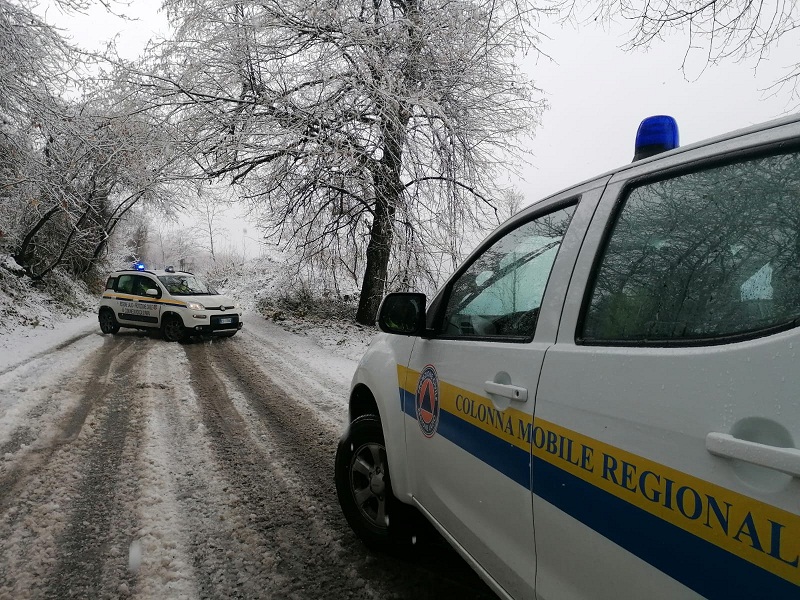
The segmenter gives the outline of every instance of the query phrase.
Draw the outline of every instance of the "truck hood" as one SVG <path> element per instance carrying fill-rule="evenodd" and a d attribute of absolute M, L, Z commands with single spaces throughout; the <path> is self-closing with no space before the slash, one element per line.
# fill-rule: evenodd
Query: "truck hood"
<path fill-rule="evenodd" d="M 184 296 L 174 296 L 175 299 L 186 302 L 196 302 L 202 304 L 207 309 L 221 310 L 221 307 L 224 306 L 226 311 L 232 309 L 236 304 L 236 302 L 227 296 L 219 295 L 188 295 Z"/>

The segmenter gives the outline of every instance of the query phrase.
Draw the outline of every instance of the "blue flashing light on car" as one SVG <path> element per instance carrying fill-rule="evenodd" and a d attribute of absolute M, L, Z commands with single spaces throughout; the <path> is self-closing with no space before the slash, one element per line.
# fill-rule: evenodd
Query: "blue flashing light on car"
<path fill-rule="evenodd" d="M 639 126 L 636 136 L 634 162 L 675 148 L 679 147 L 679 135 L 677 122 L 673 117 L 665 115 L 656 115 L 644 119 Z"/>
<path fill-rule="evenodd" d="M 133 268 L 136 270 L 140 271 L 144 271 L 146 267 L 144 263 L 139 261 L 138 261 L 133 264 Z"/>

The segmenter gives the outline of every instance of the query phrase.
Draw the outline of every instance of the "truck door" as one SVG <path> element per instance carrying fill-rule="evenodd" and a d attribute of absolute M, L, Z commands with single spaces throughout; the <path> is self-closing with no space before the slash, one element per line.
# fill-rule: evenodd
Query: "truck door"
<path fill-rule="evenodd" d="M 538 599 L 695 598 L 796 598 L 800 596 L 800 421 L 798 354 L 800 343 L 800 154 L 760 144 L 758 155 L 730 157 L 729 151 L 700 167 L 699 149 L 668 164 L 670 171 L 643 166 L 611 182 L 587 234 L 568 293 L 556 344 L 547 351 L 538 391 L 533 434 L 533 480 Z"/>
<path fill-rule="evenodd" d="M 119 322 L 128 325 L 141 325 L 151 327 L 158 326 L 161 305 L 156 301 L 157 297 L 146 296 L 146 289 L 159 289 L 158 285 L 148 277 L 137 274 L 124 274 L 119 276 L 115 289 L 117 296 L 115 303 L 115 311 Z"/>
<path fill-rule="evenodd" d="M 507 593 L 516 598 L 534 598 L 535 565 L 530 470 L 531 428 L 537 382 L 544 353 L 554 341 L 569 276 L 601 182 L 597 182 L 543 204 L 540 209 L 512 223 L 488 239 L 457 272 L 431 307 L 435 337 L 420 340 L 415 343 L 407 373 L 404 403 L 407 445 L 414 501 L 456 540 L 471 558 Z"/>

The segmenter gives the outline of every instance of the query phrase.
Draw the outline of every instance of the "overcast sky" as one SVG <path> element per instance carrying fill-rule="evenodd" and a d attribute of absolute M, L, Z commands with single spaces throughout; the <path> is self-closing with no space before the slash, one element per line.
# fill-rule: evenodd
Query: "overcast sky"
<path fill-rule="evenodd" d="M 641 120 L 651 114 L 669 114 L 677 119 L 682 145 L 781 116 L 793 110 L 788 91 L 773 96 L 764 90 L 783 73 L 782 69 L 793 62 L 792 54 L 798 49 L 792 44 L 785 44 L 754 72 L 754 63 L 732 63 L 703 70 L 702 53 L 695 53 L 688 74 L 681 71 L 686 45 L 682 38 L 675 36 L 660 42 L 647 51 L 624 52 L 621 48 L 626 40 L 627 23 L 617 23 L 611 28 L 546 25 L 545 33 L 552 39 L 544 40 L 542 47 L 555 61 L 529 56 L 523 66 L 545 93 L 550 106 L 531 145 L 531 165 L 525 168 L 525 181 L 520 186 L 528 204 L 568 186 L 632 161 L 635 134 Z M 47 19 L 67 27 L 75 42 L 94 49 L 119 32 L 118 47 L 123 56 L 132 58 L 139 52 L 154 31 L 164 33 L 167 27 L 165 16 L 158 12 L 159 1 L 138 0 L 125 12 L 141 17 L 141 22 L 131 24 L 107 15 L 100 8 L 87 17 L 67 19 L 51 9 Z"/>
<path fill-rule="evenodd" d="M 753 71 L 754 63 L 725 65 L 704 70 L 702 56 L 695 54 L 688 73 L 680 71 L 686 48 L 684 41 L 677 36 L 656 45 L 648 51 L 625 52 L 620 49 L 626 41 L 626 24 L 619 24 L 610 32 L 595 27 L 569 28 L 548 27 L 552 40 L 544 45 L 557 64 L 541 60 L 527 67 L 537 83 L 546 93 L 551 106 L 533 143 L 535 157 L 527 178 L 532 200 L 581 180 L 630 162 L 633 158 L 635 133 L 642 119 L 650 115 L 667 114 L 677 118 L 681 146 L 784 115 L 791 110 L 788 91 L 775 96 L 764 91 L 793 61 L 789 47 Z"/>

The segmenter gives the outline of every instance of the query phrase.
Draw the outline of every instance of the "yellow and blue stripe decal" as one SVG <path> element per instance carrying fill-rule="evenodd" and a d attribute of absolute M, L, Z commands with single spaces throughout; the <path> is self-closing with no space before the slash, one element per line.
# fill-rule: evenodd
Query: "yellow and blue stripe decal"
<path fill-rule="evenodd" d="M 510 408 L 500 412 L 489 399 L 439 380 L 440 418 L 437 433 L 607 538 L 707 598 L 800 598 L 800 516 L 551 423 Z M 416 420 L 416 390 L 420 373 L 397 365 L 402 411 Z"/>
<path fill-rule="evenodd" d="M 162 304 L 176 306 L 186 306 L 186 302 L 174 300 L 154 298 L 149 297 L 145 298 L 136 295 L 103 293 L 102 297 L 108 299 L 113 299 L 134 302 L 153 304 Z"/>

